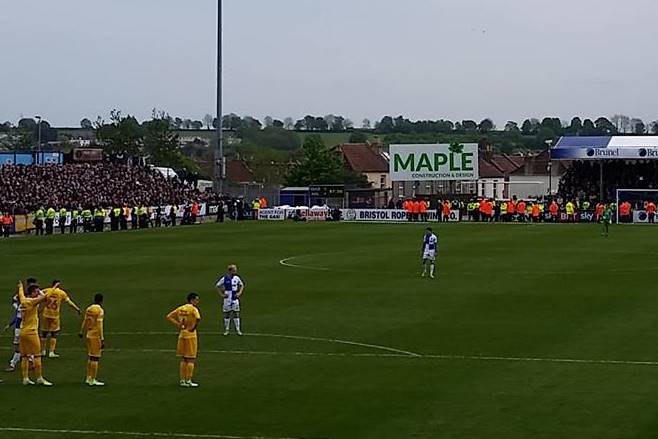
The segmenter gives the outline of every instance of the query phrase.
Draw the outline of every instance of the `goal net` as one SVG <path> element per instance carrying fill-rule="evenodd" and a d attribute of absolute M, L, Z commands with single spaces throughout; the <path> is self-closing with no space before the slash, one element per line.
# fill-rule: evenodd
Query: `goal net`
<path fill-rule="evenodd" d="M 652 217 L 658 222 L 658 216 L 652 216 L 647 210 L 649 203 L 658 204 L 658 189 L 617 189 L 616 194 L 616 204 L 615 221 L 618 223 L 642 223 L 646 224 L 652 222 Z M 623 203 L 630 203 L 630 213 L 626 218 L 623 214 Z"/>

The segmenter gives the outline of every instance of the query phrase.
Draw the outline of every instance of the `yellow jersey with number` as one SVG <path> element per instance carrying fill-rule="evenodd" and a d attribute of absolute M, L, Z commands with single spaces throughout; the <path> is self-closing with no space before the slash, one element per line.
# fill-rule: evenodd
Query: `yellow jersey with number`
<path fill-rule="evenodd" d="M 38 332 L 39 322 L 38 312 L 39 312 L 38 306 L 44 299 L 44 295 L 34 298 L 29 298 L 24 295 L 22 284 L 19 288 L 19 294 L 20 308 L 22 315 L 21 328 L 20 326 L 21 336 Z"/>
<path fill-rule="evenodd" d="M 66 292 L 59 288 L 48 288 L 43 291 L 46 297 L 44 302 L 44 306 L 42 314 L 43 318 L 57 319 L 60 317 L 61 307 L 61 303 L 64 301 L 68 302 L 70 300 Z"/>
<path fill-rule="evenodd" d="M 197 327 L 201 317 L 199 310 L 193 304 L 186 304 L 177 308 L 168 315 L 168 317 L 172 317 L 179 323 L 181 330 L 180 328 L 179 338 L 185 339 L 197 337 Z"/>
<path fill-rule="evenodd" d="M 102 340 L 104 339 L 103 325 L 104 319 L 104 311 L 102 307 L 97 304 L 93 304 L 86 309 L 85 314 L 85 327 L 87 330 L 86 334 L 87 338 L 98 338 Z"/>

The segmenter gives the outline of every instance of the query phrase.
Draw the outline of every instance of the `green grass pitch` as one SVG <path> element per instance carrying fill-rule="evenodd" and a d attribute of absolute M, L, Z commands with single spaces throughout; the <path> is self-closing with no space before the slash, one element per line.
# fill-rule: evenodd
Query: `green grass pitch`
<path fill-rule="evenodd" d="M 422 225 L 236 223 L 193 227 L 91 235 L 16 238 L 0 242 L 0 283 L 5 292 L 3 315 L 10 316 L 10 297 L 17 279 L 35 275 L 43 285 L 58 277 L 79 306 L 88 306 L 95 291 L 106 293 L 106 348 L 98 377 L 108 384 L 105 388 L 84 387 L 85 346 L 76 336 L 80 317 L 63 305 L 63 332 L 59 342 L 60 359 L 44 359 L 45 376 L 56 384 L 53 388 L 21 387 L 18 374 L 4 374 L 0 390 L 0 438 L 113 437 L 100 431 L 183 434 L 213 438 L 568 438 L 654 438 L 658 421 L 658 235 L 649 227 L 614 227 L 608 240 L 601 237 L 598 225 L 435 225 L 441 243 L 437 281 L 418 277 Z M 199 389 L 179 389 L 175 331 L 164 319 L 165 314 L 183 301 L 189 290 L 201 293 L 200 355 L 195 376 Z M 220 336 L 221 314 L 214 282 L 231 262 L 237 263 L 247 288 L 242 302 L 244 338 Z M 10 337 L 0 337 L 2 360 L 10 356 Z M 88 433 L 57 433 L 53 430 L 80 430 Z M 45 431 L 13 431 L 9 428 L 40 429 Z"/>

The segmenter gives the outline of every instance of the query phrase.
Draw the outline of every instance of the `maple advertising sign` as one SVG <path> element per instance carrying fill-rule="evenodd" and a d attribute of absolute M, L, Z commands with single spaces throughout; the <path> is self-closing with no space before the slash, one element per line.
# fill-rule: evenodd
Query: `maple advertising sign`
<path fill-rule="evenodd" d="M 390 145 L 390 176 L 392 181 L 478 180 L 479 176 L 478 161 L 478 144 L 410 144 Z"/>

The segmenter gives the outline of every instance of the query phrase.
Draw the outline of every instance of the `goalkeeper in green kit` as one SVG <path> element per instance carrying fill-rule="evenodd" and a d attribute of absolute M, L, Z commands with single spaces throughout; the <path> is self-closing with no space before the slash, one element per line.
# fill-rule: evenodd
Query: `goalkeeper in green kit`
<path fill-rule="evenodd" d="M 612 211 L 609 204 L 607 205 L 606 205 L 601 216 L 601 223 L 603 226 L 602 236 L 606 237 L 607 239 L 609 232 L 609 226 L 611 222 L 612 216 Z"/>

